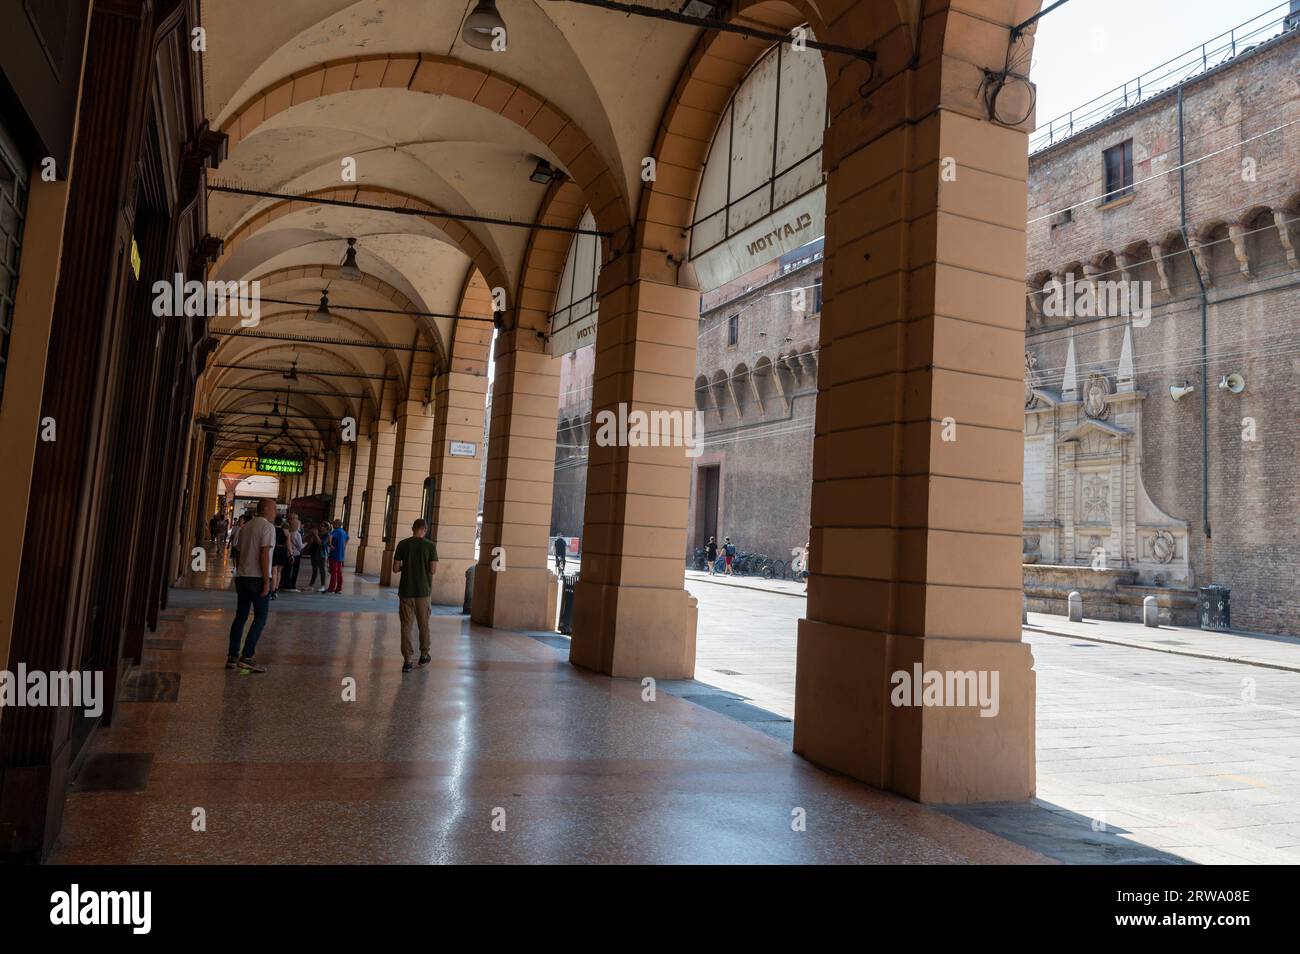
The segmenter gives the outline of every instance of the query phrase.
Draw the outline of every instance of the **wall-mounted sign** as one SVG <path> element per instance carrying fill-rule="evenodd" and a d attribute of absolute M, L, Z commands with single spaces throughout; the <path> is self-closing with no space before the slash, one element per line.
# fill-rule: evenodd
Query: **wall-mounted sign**
<path fill-rule="evenodd" d="M 592 234 L 578 234 L 572 240 L 557 289 L 554 310 L 550 316 L 548 342 L 549 353 L 558 357 L 594 343 L 598 317 L 598 301 L 597 290 L 600 265 L 600 239 Z M 579 222 L 579 229 L 594 230 L 596 225 L 593 213 L 587 208 Z"/>
<path fill-rule="evenodd" d="M 460 457 L 476 457 L 477 443 L 457 441 L 452 441 L 450 445 L 450 455 Z"/>
<path fill-rule="evenodd" d="M 824 234 L 825 212 L 825 188 L 821 186 L 716 245 L 692 260 L 701 291 L 713 290 L 767 263 L 796 250 Z"/>
<path fill-rule="evenodd" d="M 258 456 L 258 470 L 263 472 L 281 474 L 300 474 L 304 472 L 305 462 L 302 458 L 282 457 L 272 457 Z"/>
<path fill-rule="evenodd" d="M 130 251 L 130 262 L 133 273 L 136 279 L 139 280 L 141 268 L 141 258 L 136 240 L 132 236 Z"/>

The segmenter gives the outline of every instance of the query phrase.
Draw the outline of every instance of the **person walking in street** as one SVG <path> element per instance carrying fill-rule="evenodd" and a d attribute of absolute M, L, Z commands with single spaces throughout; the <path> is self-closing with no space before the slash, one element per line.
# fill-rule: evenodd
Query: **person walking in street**
<path fill-rule="evenodd" d="M 401 574 L 399 586 L 399 612 L 404 673 L 412 671 L 414 651 L 410 635 L 412 624 L 418 626 L 420 642 L 419 666 L 427 665 L 431 661 L 429 623 L 432 576 L 436 571 L 437 554 L 435 544 L 426 538 L 427 526 L 425 519 L 417 519 L 413 522 L 411 536 L 399 542 L 394 552 L 392 568 Z"/>
<path fill-rule="evenodd" d="M 239 548 L 240 533 L 249 520 L 248 514 L 241 514 L 238 519 L 231 536 L 229 552 L 231 569 L 232 574 L 237 575 L 237 567 L 240 553 Z"/>
<path fill-rule="evenodd" d="M 567 542 L 563 536 L 557 536 L 553 543 L 553 551 L 555 559 L 557 575 L 565 573 L 565 567 L 567 552 Z"/>
<path fill-rule="evenodd" d="M 801 571 L 804 578 L 805 586 L 804 592 L 808 593 L 808 586 L 810 567 L 809 568 L 810 545 L 810 540 L 805 545 L 803 554 Z"/>
<path fill-rule="evenodd" d="M 218 533 L 220 526 L 221 516 L 219 512 L 213 515 L 209 521 L 209 527 L 210 543 L 215 545 L 218 541 Z"/>
<path fill-rule="evenodd" d="M 312 568 L 312 573 L 308 588 L 310 590 L 316 588 L 318 575 L 322 592 L 328 581 L 326 565 L 327 554 L 325 541 L 328 536 L 328 522 L 323 520 L 318 524 L 309 525 L 306 533 L 304 553 L 311 562 Z"/>
<path fill-rule="evenodd" d="M 325 592 L 341 593 L 343 584 L 343 567 L 348 537 L 347 532 L 343 529 L 341 520 L 336 519 L 333 523 L 333 529 L 329 536 L 329 561 L 330 575 L 329 584 Z"/>
<path fill-rule="evenodd" d="M 725 561 L 725 567 L 724 571 L 725 575 L 734 575 L 733 570 L 733 565 L 737 551 L 729 536 L 725 540 L 723 549 Z"/>
<path fill-rule="evenodd" d="M 289 561 L 286 567 L 284 589 L 299 593 L 298 578 L 304 544 L 301 523 L 296 513 L 290 513 L 286 521 L 286 533 Z"/>
<path fill-rule="evenodd" d="M 718 547 L 714 537 L 710 536 L 705 548 L 706 564 L 706 568 L 709 575 L 715 575 L 716 563 L 718 552 Z"/>
<path fill-rule="evenodd" d="M 282 575 L 288 563 L 288 557 L 287 534 L 284 527 L 284 517 L 277 514 L 274 519 L 274 531 L 275 537 L 272 561 L 273 575 L 270 599 L 275 601 L 277 592 L 280 588 Z"/>
<path fill-rule="evenodd" d="M 230 629 L 226 668 L 262 674 L 266 670 L 257 664 L 255 655 L 259 640 L 268 619 L 272 572 L 272 554 L 275 544 L 275 528 L 269 519 L 275 516 L 276 504 L 273 498 L 264 498 L 259 502 L 258 515 L 244 523 L 236 538 L 237 554 L 235 584 L 237 599 L 236 615 Z M 245 636 L 243 630 L 251 607 L 254 621 Z"/>

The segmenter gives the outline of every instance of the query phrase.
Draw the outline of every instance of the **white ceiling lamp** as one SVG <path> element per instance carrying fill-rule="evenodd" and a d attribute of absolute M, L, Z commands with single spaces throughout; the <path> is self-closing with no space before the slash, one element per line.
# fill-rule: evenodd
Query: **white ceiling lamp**
<path fill-rule="evenodd" d="M 331 322 L 333 317 L 329 309 L 328 292 L 323 290 L 318 309 L 309 316 L 311 320 L 324 323 Z"/>
<path fill-rule="evenodd" d="M 504 39 L 506 29 L 505 24 L 497 10 L 495 0 L 480 0 L 466 19 L 462 31 L 462 39 L 472 47 L 482 50 L 492 50 L 496 30 L 502 30 L 501 35 Z"/>
<path fill-rule="evenodd" d="M 360 281 L 363 276 L 357 264 L 356 247 L 356 238 L 348 237 L 347 242 L 347 248 L 344 260 L 339 270 L 341 278 L 351 281 Z"/>

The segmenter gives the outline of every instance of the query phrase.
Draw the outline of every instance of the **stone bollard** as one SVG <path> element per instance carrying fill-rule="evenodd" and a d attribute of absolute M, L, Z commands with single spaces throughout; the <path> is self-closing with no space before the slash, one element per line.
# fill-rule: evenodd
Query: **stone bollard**
<path fill-rule="evenodd" d="M 1083 603 L 1081 594 L 1077 591 L 1071 591 L 1068 597 L 1068 617 L 1071 622 L 1083 622 Z"/>
<path fill-rule="evenodd" d="M 1148 596 L 1144 597 L 1142 613 L 1144 625 L 1151 628 L 1158 628 L 1159 626 L 1157 602 L 1155 596 Z"/>

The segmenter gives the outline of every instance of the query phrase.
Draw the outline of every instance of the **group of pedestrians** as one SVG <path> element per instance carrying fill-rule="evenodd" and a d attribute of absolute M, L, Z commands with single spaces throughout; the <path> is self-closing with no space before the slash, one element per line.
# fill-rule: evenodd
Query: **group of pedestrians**
<path fill-rule="evenodd" d="M 725 537 L 722 547 L 717 544 L 714 537 L 710 536 L 705 548 L 706 562 L 706 568 L 709 575 L 715 575 L 718 571 L 717 565 L 721 551 L 724 565 L 721 572 L 725 575 L 734 575 L 733 566 L 737 550 L 729 536 Z"/>
<path fill-rule="evenodd" d="M 309 587 L 315 585 L 318 574 L 323 584 L 319 593 L 341 593 L 348 535 L 340 522 L 324 520 L 304 526 L 296 515 L 279 516 L 274 498 L 262 498 L 253 514 L 241 515 L 232 537 L 230 550 L 234 574 L 236 613 L 230 629 L 226 669 L 252 673 L 265 673 L 265 668 L 257 662 L 256 651 L 269 617 L 269 604 L 278 589 L 304 592 L 296 587 L 300 561 L 304 556 L 311 560 L 313 571 Z M 425 519 L 414 520 L 410 537 L 399 542 L 394 551 L 392 568 L 401 575 L 398 593 L 403 673 L 431 662 L 430 627 L 432 584 L 438 558 L 435 544 L 427 538 L 428 527 Z M 419 630 L 419 652 L 416 657 L 411 630 Z M 254 620 L 248 627 L 250 611 Z"/>
<path fill-rule="evenodd" d="M 297 514 L 279 515 L 274 498 L 262 498 L 253 513 L 241 515 L 230 538 L 230 554 L 237 600 L 235 618 L 231 627 L 226 668 L 258 673 L 266 671 L 256 661 L 256 649 L 269 615 L 269 602 L 277 598 L 277 591 L 307 592 L 298 586 L 298 576 L 304 555 L 312 562 L 313 572 L 308 588 L 314 587 L 318 576 L 322 584 L 318 593 L 341 593 L 348 535 L 341 521 L 322 520 L 306 526 Z M 250 611 L 253 617 L 252 626 L 244 633 Z M 213 524 L 214 539 L 220 539 Z M 327 580 L 325 564 L 329 567 Z"/>

